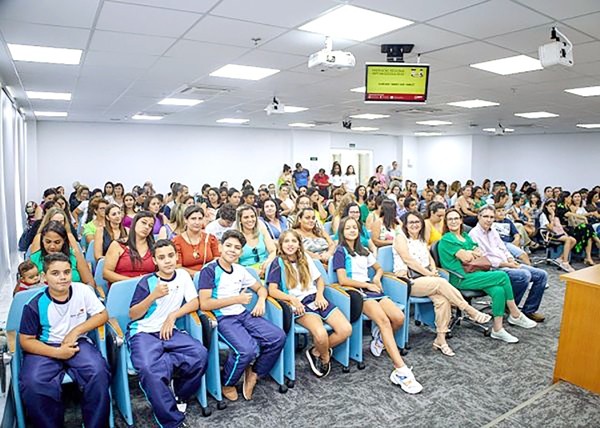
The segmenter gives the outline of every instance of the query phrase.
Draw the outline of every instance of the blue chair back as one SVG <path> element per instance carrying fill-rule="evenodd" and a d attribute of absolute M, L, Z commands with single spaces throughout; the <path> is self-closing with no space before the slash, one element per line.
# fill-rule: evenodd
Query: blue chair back
<path fill-rule="evenodd" d="M 332 223 L 331 221 L 330 221 L 323 223 L 323 228 L 326 233 L 331 236 L 332 234 L 333 236 Z"/>
<path fill-rule="evenodd" d="M 95 242 L 93 239 L 89 244 L 89 245 L 86 252 L 85 253 L 85 258 L 86 260 L 90 265 L 92 273 L 94 276 L 96 270 L 97 262 L 95 258 L 94 244 Z"/>
<path fill-rule="evenodd" d="M 104 290 L 105 296 L 108 292 L 108 282 L 104 279 L 103 275 L 104 263 L 105 263 L 104 258 L 102 258 L 98 260 L 94 274 L 94 280 L 97 286 Z"/>
<path fill-rule="evenodd" d="M 321 276 L 326 286 L 331 284 L 330 278 L 328 273 L 325 269 L 322 263 L 319 261 L 312 260 L 315 265 L 321 274 Z"/>
<path fill-rule="evenodd" d="M 40 293 L 46 290 L 47 286 L 43 286 L 32 289 L 19 292 L 14 295 L 9 311 L 6 323 L 6 331 L 16 331 L 18 332 L 20 325 L 24 306 L 34 297 Z"/>
<path fill-rule="evenodd" d="M 107 296 L 105 304 L 107 310 L 110 318 L 115 318 L 118 322 L 121 328 L 125 333 L 130 319 L 129 316 L 129 312 L 130 304 L 138 282 L 140 279 L 139 277 L 117 282 L 112 284 Z"/>
<path fill-rule="evenodd" d="M 386 247 L 379 248 L 377 256 L 377 261 L 382 268 L 384 272 L 394 272 L 393 246 L 384 246 Z"/>

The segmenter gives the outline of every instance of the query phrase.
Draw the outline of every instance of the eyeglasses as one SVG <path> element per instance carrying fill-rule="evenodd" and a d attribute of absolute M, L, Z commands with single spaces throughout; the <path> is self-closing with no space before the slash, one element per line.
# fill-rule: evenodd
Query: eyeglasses
<path fill-rule="evenodd" d="M 252 254 L 253 254 L 255 259 L 255 263 L 256 263 L 260 262 L 260 258 L 258 253 L 258 249 L 255 247 L 256 248 L 252 248 Z"/>
<path fill-rule="evenodd" d="M 420 225 L 420 221 L 408 221 L 407 224 L 410 225 Z"/>
<path fill-rule="evenodd" d="M 454 217 L 452 218 L 448 218 L 446 219 L 448 223 L 453 222 L 457 222 L 461 220 L 461 218 L 459 217 Z"/>

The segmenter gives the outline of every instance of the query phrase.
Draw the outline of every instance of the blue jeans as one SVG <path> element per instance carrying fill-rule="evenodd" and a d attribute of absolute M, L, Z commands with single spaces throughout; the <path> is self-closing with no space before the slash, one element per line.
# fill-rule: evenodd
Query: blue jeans
<path fill-rule="evenodd" d="M 547 274 L 544 270 L 527 265 L 521 264 L 519 268 L 502 268 L 509 276 L 513 290 L 515 303 L 519 305 L 531 281 L 532 285 L 528 296 L 522 308 L 522 312 L 526 314 L 531 314 L 537 311 L 541 303 L 547 280 Z"/>

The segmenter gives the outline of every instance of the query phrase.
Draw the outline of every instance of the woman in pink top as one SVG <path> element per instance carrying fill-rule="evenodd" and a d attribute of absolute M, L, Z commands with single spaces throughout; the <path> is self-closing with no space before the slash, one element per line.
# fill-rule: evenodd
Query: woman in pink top
<path fill-rule="evenodd" d="M 376 178 L 380 183 L 383 189 L 386 189 L 388 185 L 387 181 L 387 177 L 384 172 L 384 168 L 383 165 L 378 165 L 375 172 L 375 176 Z"/>

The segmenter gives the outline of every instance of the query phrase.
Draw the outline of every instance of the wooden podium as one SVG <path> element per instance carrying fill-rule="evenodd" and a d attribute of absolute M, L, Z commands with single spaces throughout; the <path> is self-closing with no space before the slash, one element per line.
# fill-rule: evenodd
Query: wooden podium
<path fill-rule="evenodd" d="M 600 264 L 559 277 L 566 282 L 566 290 L 562 318 L 553 382 L 563 380 L 586 389 L 600 394 Z"/>

